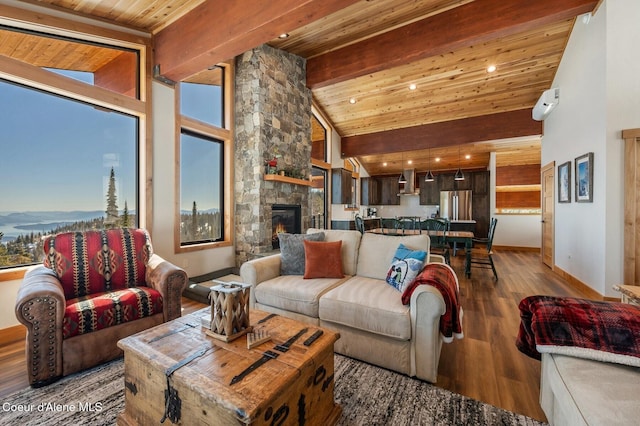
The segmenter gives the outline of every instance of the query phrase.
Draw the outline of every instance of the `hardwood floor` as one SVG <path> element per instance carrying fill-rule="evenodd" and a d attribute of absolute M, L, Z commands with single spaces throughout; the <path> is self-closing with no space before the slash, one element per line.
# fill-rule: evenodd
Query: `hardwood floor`
<path fill-rule="evenodd" d="M 452 257 L 452 265 L 457 272 L 460 284 L 461 301 L 464 312 L 463 329 L 465 337 L 450 344 L 443 344 L 437 386 L 540 420 L 546 420 L 538 402 L 540 378 L 540 362 L 522 354 L 514 347 L 520 321 L 518 303 L 524 297 L 536 294 L 583 297 L 587 297 L 568 285 L 565 281 L 540 262 L 539 254 L 525 251 L 498 251 L 494 257 L 500 280 L 494 282 L 491 270 L 473 269 L 471 279 L 465 278 L 463 272 L 464 255 L 459 253 L 457 257 Z M 0 334 L 0 398 L 28 386 L 24 353 L 24 336 Z M 206 305 L 183 298 L 184 313 L 190 313 Z"/>

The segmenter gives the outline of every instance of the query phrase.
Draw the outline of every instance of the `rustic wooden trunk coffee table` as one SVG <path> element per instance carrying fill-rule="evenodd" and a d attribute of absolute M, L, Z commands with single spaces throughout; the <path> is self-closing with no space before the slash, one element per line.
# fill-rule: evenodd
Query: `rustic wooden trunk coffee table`
<path fill-rule="evenodd" d="M 125 411 L 118 416 L 118 425 L 139 425 L 158 424 L 165 418 L 164 424 L 200 425 L 253 424 L 285 425 L 290 424 L 324 425 L 336 423 L 342 410 L 334 401 L 334 342 L 340 337 L 337 333 L 280 316 L 258 311 L 250 311 L 250 318 L 254 331 L 267 331 L 273 339 L 247 350 L 247 335 L 228 343 L 209 337 L 201 326 L 201 317 L 210 313 L 210 307 L 201 310 L 121 340 L 118 345 L 124 352 L 125 376 Z"/>

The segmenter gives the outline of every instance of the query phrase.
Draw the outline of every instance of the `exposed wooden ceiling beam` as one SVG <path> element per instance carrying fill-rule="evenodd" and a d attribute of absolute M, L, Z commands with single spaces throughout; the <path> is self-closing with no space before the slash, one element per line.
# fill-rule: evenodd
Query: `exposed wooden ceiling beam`
<path fill-rule="evenodd" d="M 530 108 L 514 111 L 483 116 L 416 126 L 381 132 L 346 137 L 341 139 L 341 157 L 352 157 L 364 155 L 379 154 L 422 149 L 452 146 L 475 142 L 503 139 L 525 136 L 542 135 L 542 122 L 532 120 Z"/>
<path fill-rule="evenodd" d="M 160 66 L 160 75 L 174 81 L 180 81 L 211 66 L 243 53 L 292 30 L 314 21 L 352 4 L 358 0 L 280 0 L 276 2 L 257 0 L 240 0 L 221 3 L 217 1 L 208 0 L 169 26 L 157 33 L 155 40 L 155 64 Z"/>
<path fill-rule="evenodd" d="M 473 2 L 359 42 L 310 59 L 307 64 L 307 86 L 313 89 L 322 87 L 409 63 L 417 60 L 450 52 L 498 38 L 529 30 L 539 26 L 571 18 L 594 10 L 598 0 L 477 0 Z"/>

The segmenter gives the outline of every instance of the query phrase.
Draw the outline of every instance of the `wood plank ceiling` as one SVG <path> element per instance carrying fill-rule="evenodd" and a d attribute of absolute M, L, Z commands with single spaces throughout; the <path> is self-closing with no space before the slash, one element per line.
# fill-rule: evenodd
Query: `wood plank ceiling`
<path fill-rule="evenodd" d="M 297 28 L 290 28 L 286 39 L 266 39 L 262 41 L 308 59 L 308 77 L 315 101 L 347 144 L 358 142 L 357 157 L 370 174 L 395 173 L 401 168 L 414 168 L 419 171 L 456 169 L 459 163 L 465 169 L 487 168 L 490 150 L 500 152 L 499 159 L 509 164 L 535 164 L 540 162 L 540 131 L 532 132 L 530 124 L 522 133 L 490 141 L 476 129 L 477 139 L 472 135 L 464 143 L 449 141 L 445 135 L 420 139 L 435 124 L 458 126 L 475 117 L 491 116 L 499 126 L 509 127 L 509 113 L 529 112 L 542 92 L 550 87 L 576 17 L 597 7 L 597 0 L 541 0 L 534 2 L 521 0 L 360 0 L 335 12 L 315 17 Z M 90 16 L 161 36 L 179 22 L 180 18 L 200 7 L 215 6 L 212 0 L 132 0 L 127 2 L 108 0 L 28 0 L 16 3 L 38 4 L 84 16 Z M 375 154 L 366 153 L 367 139 L 387 140 L 377 144 Z M 411 141 L 397 137 L 399 131 L 414 131 Z M 242 10 L 255 21 L 250 0 Z M 330 79 L 317 77 L 333 71 L 344 76 Z M 359 70 L 339 71 L 363 63 L 361 75 L 353 75 Z M 228 31 L 243 31 L 229 22 Z M 497 67 L 493 73 L 486 70 L 489 64 Z M 277 21 L 272 15 L 268 23 L 274 26 Z M 306 7 L 313 4 L 314 0 L 305 0 Z M 274 27 L 270 34 L 279 34 Z"/>

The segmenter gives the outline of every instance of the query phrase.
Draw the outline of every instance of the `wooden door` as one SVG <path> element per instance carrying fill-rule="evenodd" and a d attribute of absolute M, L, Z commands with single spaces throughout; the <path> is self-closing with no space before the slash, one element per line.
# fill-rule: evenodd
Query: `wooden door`
<path fill-rule="evenodd" d="M 555 162 L 552 162 L 541 169 L 541 178 L 542 188 L 541 187 L 542 224 L 541 261 L 549 267 L 553 268 L 554 256 L 553 258 L 554 242 L 554 206 L 555 184 Z"/>
<path fill-rule="evenodd" d="M 639 256 L 640 252 L 640 129 L 630 129 L 622 131 L 622 136 L 625 142 L 624 159 L 624 251 L 624 265 L 623 269 L 624 273 L 624 280 L 623 284 L 630 285 L 640 285 L 640 260 Z"/>

